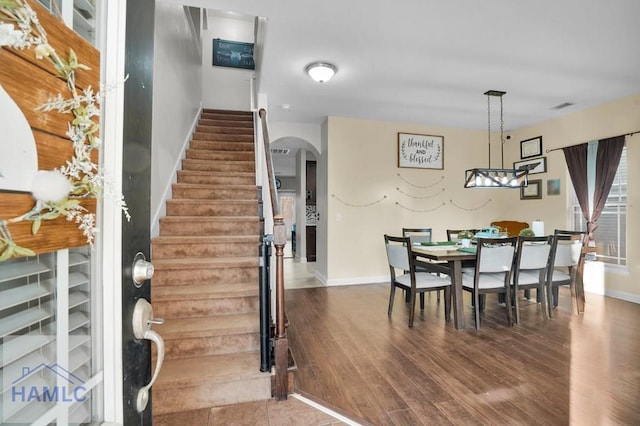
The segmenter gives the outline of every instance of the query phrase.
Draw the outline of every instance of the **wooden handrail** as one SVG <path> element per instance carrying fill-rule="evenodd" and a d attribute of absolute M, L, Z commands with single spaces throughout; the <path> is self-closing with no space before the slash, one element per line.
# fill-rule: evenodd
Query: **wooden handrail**
<path fill-rule="evenodd" d="M 275 298 L 276 314 L 274 344 L 275 372 L 273 395 L 277 400 L 287 399 L 289 390 L 288 371 L 288 341 L 286 333 L 285 316 L 284 283 L 284 249 L 286 242 L 286 230 L 283 216 L 280 210 L 274 172 L 270 151 L 270 144 L 265 109 L 260 109 L 258 113 L 261 119 L 266 164 L 269 183 L 269 190 L 273 214 L 273 243 L 275 248 L 276 264 L 276 293 Z"/>
<path fill-rule="evenodd" d="M 258 113 L 261 119 L 262 130 L 266 163 L 269 183 L 269 189 L 274 219 L 281 214 L 275 181 L 275 174 L 273 170 L 273 165 L 271 156 L 270 145 L 266 115 L 267 114 L 265 109 L 261 108 Z"/>

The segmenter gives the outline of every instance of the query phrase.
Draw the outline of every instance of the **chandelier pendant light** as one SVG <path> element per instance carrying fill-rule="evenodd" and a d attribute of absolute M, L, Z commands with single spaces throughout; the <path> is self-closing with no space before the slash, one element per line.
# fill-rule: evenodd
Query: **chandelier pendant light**
<path fill-rule="evenodd" d="M 470 169 L 465 171 L 465 188 L 521 188 L 528 186 L 528 168 L 518 169 L 504 169 L 504 157 L 503 146 L 505 142 L 504 135 L 503 104 L 502 97 L 507 92 L 494 90 L 490 90 L 484 93 L 487 97 L 488 111 L 488 144 L 489 164 L 488 168 L 478 168 Z M 499 97 L 500 101 L 500 139 L 502 168 L 491 168 L 491 97 Z"/>

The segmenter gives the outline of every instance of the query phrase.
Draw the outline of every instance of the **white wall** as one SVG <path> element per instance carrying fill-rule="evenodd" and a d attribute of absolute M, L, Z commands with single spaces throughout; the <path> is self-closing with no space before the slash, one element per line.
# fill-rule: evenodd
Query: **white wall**
<path fill-rule="evenodd" d="M 164 202 L 175 176 L 175 171 L 180 161 L 185 146 L 190 139 L 193 125 L 199 114 L 201 106 L 201 59 L 198 44 L 193 38 L 183 7 L 160 1 L 156 3 L 154 61 L 154 82 L 153 111 L 151 209 L 153 227 L 152 236 L 157 236 L 157 221 L 159 216 L 164 214 Z"/>
<path fill-rule="evenodd" d="M 320 211 L 320 221 L 327 229 L 327 285 L 334 285 L 388 281 L 388 269 L 383 240 L 383 234 L 400 235 L 402 227 L 433 227 L 435 239 L 446 240 L 446 229 L 479 228 L 488 226 L 492 220 L 508 218 L 519 219 L 503 206 L 502 200 L 510 190 L 463 189 L 464 170 L 475 167 L 487 167 L 487 131 L 474 131 L 432 126 L 329 117 L 326 152 L 324 145 L 322 154 L 327 166 L 326 211 Z M 398 168 L 398 132 L 444 136 L 444 169 Z"/>
<path fill-rule="evenodd" d="M 224 17 L 217 16 L 212 12 L 208 12 L 208 29 L 202 31 L 202 91 L 203 107 L 210 109 L 222 109 L 247 111 L 251 110 L 251 80 L 255 71 L 221 67 L 214 67 L 212 63 L 213 39 L 218 38 L 242 42 L 254 43 L 254 24 L 253 19 Z"/>

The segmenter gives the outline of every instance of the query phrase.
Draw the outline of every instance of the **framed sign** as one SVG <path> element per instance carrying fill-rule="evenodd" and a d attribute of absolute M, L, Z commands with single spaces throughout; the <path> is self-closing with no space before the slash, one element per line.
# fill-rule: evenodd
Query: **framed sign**
<path fill-rule="evenodd" d="M 542 199 L 542 180 L 539 179 L 535 180 L 528 180 L 528 187 L 521 187 L 520 200 L 533 199 Z"/>
<path fill-rule="evenodd" d="M 444 169 L 443 157 L 444 153 L 444 137 L 440 136 L 404 133 L 398 132 L 398 167 L 403 168 Z"/>
<path fill-rule="evenodd" d="M 514 169 L 518 170 L 522 170 L 526 168 L 530 169 L 529 170 L 529 174 L 533 174 L 544 173 L 547 171 L 547 164 L 546 157 L 543 157 L 535 159 L 515 162 L 513 163 Z"/>
<path fill-rule="evenodd" d="M 536 157 L 542 155 L 542 135 L 537 137 L 521 141 L 520 143 L 521 153 L 521 159 Z"/>
<path fill-rule="evenodd" d="M 254 70 L 255 66 L 253 57 L 254 47 L 253 43 L 239 42 L 220 39 L 213 39 L 213 45 L 212 66 L 218 66 Z"/>

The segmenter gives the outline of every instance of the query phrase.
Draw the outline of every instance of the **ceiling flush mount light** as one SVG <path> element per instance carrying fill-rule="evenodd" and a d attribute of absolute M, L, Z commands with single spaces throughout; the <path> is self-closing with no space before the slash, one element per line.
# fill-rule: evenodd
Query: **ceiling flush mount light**
<path fill-rule="evenodd" d="M 305 69 L 308 75 L 315 81 L 319 83 L 322 83 L 327 81 L 333 77 L 337 70 L 336 66 L 330 63 L 324 62 L 315 62 L 308 65 Z"/>
<path fill-rule="evenodd" d="M 507 92 L 492 90 L 483 93 L 487 96 L 488 112 L 488 136 L 489 168 L 478 168 L 470 169 L 465 171 L 465 188 L 519 188 L 528 186 L 528 168 L 518 169 L 504 169 L 504 157 L 503 146 L 505 142 L 504 133 L 503 106 L 502 97 Z M 499 97 L 500 101 L 500 135 L 502 162 L 501 169 L 491 169 L 491 97 Z"/>

